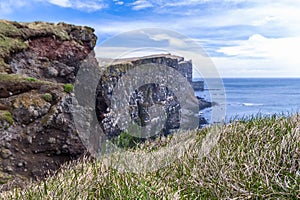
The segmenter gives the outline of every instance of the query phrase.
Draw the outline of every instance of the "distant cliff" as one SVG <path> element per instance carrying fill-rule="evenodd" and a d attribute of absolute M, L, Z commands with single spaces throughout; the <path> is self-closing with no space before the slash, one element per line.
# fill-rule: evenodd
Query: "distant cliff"
<path fill-rule="evenodd" d="M 96 109 L 98 117 L 103 129 L 108 135 L 110 137 L 118 135 L 123 130 L 114 123 L 116 120 L 113 112 L 111 108 L 111 97 L 113 93 L 112 88 L 114 88 L 117 83 L 122 76 L 135 67 L 148 64 L 154 64 L 157 68 L 164 66 L 172 68 L 176 70 L 186 78 L 189 83 L 192 83 L 192 61 L 185 61 L 183 57 L 167 54 L 156 54 L 158 55 L 153 55 L 135 58 L 120 59 L 112 60 L 99 58 L 99 63 L 103 65 L 104 74 L 101 79 L 98 86 L 97 93 Z M 149 112 L 149 108 L 155 104 L 158 104 L 162 106 L 166 112 L 167 117 L 166 122 L 160 134 L 167 134 L 179 128 L 180 126 L 180 111 L 181 107 L 177 98 L 171 90 L 166 86 L 153 83 L 151 84 L 145 85 L 140 88 L 135 88 L 136 91 L 132 91 L 130 106 L 129 105 L 131 119 L 141 126 L 146 126 L 150 119 Z M 158 73 L 154 73 L 149 76 L 158 76 Z M 128 106 L 123 104 L 122 109 Z M 168 78 L 166 75 L 160 78 Z"/>

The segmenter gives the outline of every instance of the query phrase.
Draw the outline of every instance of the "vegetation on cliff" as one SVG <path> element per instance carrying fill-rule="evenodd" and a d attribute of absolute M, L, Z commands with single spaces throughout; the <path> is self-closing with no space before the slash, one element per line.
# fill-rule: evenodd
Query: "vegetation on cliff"
<path fill-rule="evenodd" d="M 82 46 L 85 46 L 87 52 L 87 49 L 92 49 L 95 45 L 96 41 L 96 37 L 93 33 L 94 29 L 84 26 L 77 26 L 64 23 L 59 23 L 57 24 L 44 22 L 22 23 L 15 22 L 4 20 L 0 20 L 0 73 L 7 72 L 5 73 L 10 73 L 13 71 L 10 66 L 10 63 L 12 59 L 12 56 L 16 54 L 25 50 L 33 50 L 41 55 L 40 56 L 51 58 L 53 59 L 55 54 L 61 54 L 58 56 L 62 56 L 76 50 L 76 48 L 80 48 L 81 52 L 83 50 Z M 43 42 L 47 42 L 47 46 L 43 47 Z M 79 55 L 83 53 L 78 52 L 78 57 L 83 58 L 83 57 Z M 71 52 L 58 52 L 61 51 L 66 51 L 66 49 Z M 40 47 L 36 49 L 36 43 Z M 67 49 L 63 46 L 68 46 Z"/>
<path fill-rule="evenodd" d="M 284 117 L 273 116 L 264 118 L 259 116 L 255 118 L 234 122 L 220 128 L 221 135 L 217 144 L 207 156 L 199 159 L 202 142 L 210 127 L 196 132 L 194 130 L 185 134 L 198 134 L 194 141 L 179 158 L 167 166 L 156 171 L 137 174 L 126 172 L 121 173 L 98 160 L 91 161 L 83 160 L 64 166 L 59 173 L 43 182 L 30 184 L 26 189 L 15 189 L 1 194 L 3 198 L 10 199 L 129 199 L 224 199 L 232 198 L 237 199 L 296 199 L 300 197 L 300 170 L 299 165 L 300 155 L 299 151 L 300 145 L 300 116 Z M 134 152 L 147 151 L 163 148 L 164 144 L 160 140 L 156 140 L 153 144 L 156 148 L 150 145 L 138 147 Z"/>

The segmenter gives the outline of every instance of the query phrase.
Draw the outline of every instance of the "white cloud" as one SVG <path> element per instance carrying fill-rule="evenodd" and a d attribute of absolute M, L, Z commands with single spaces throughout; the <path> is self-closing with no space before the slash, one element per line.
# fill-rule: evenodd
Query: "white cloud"
<path fill-rule="evenodd" d="M 255 34 L 248 38 L 248 40 L 233 42 L 234 46 L 219 48 L 218 52 L 223 53 L 228 57 L 217 57 L 213 58 L 220 71 L 222 72 L 224 76 L 254 76 L 252 77 L 260 76 L 265 77 L 272 76 L 285 77 L 283 76 L 292 77 L 300 77 L 300 61 L 299 57 L 300 47 L 300 36 L 296 37 L 274 38 L 268 38 L 258 34 Z"/>
<path fill-rule="evenodd" d="M 17 8 L 25 7 L 24 6 L 28 4 L 22 0 L 8 0 L 4 1 L 0 1 L 0 14 L 1 16 L 6 14 L 10 14 L 12 12 Z"/>
<path fill-rule="evenodd" d="M 156 54 L 165 54 L 170 53 L 164 49 L 156 48 L 142 48 L 122 47 L 107 47 L 97 46 L 95 49 L 96 57 L 99 58 L 109 58 L 113 59 L 120 58 L 128 58 L 146 56 Z"/>
<path fill-rule="evenodd" d="M 188 45 L 184 42 L 184 40 L 174 37 L 171 36 L 167 34 L 155 34 L 153 35 L 147 34 L 149 38 L 150 39 L 154 41 L 168 41 L 170 47 L 175 47 L 184 48 Z"/>
<path fill-rule="evenodd" d="M 69 0 L 48 0 L 49 3 L 62 7 L 71 7 L 72 5 Z"/>
<path fill-rule="evenodd" d="M 147 8 L 153 7 L 153 4 L 150 2 L 146 0 L 138 0 L 130 4 L 131 5 L 133 10 L 141 10 Z"/>
<path fill-rule="evenodd" d="M 217 52 L 222 53 L 228 56 L 234 56 L 251 57 L 255 57 L 253 58 L 260 57 L 266 57 L 269 52 L 268 52 L 270 44 L 271 44 L 268 40 L 268 39 L 258 34 L 256 34 L 251 36 L 248 40 L 242 41 L 236 41 L 231 43 L 234 43 L 234 46 L 225 47 L 221 47 L 221 48 L 217 50 Z M 269 44 L 268 45 L 268 46 L 265 45 Z"/>
<path fill-rule="evenodd" d="M 149 28 L 149 27 L 153 28 L 157 27 L 157 28 L 166 26 L 165 25 L 165 24 L 159 22 L 139 20 L 118 21 L 114 21 L 108 20 L 107 21 L 103 21 L 100 23 L 88 23 L 88 25 L 95 28 L 97 34 L 100 35 L 99 41 L 103 40 L 103 38 L 101 38 L 101 36 L 114 35 L 129 31 L 145 28 Z"/>
<path fill-rule="evenodd" d="M 101 21 L 102 24 L 107 23 L 102 31 L 106 29 L 110 31 L 115 30 L 114 34 L 128 30 L 128 27 L 135 29 L 148 26 L 153 27 L 161 27 L 176 30 L 192 37 L 199 37 L 200 40 L 203 36 L 212 37 L 218 39 L 222 38 L 228 40 L 229 36 L 232 40 L 232 38 L 248 37 L 253 34 L 258 33 L 270 36 L 283 37 L 294 35 L 295 36 L 300 35 L 300 26 L 296 26 L 300 23 L 300 4 L 280 3 L 269 2 L 263 3 L 254 3 L 249 6 L 242 6 L 241 8 L 231 7 L 229 2 L 238 2 L 240 1 L 227 0 L 228 5 L 219 6 L 211 8 L 207 7 L 201 8 L 198 6 L 191 6 L 184 8 L 178 7 L 178 12 L 183 14 L 183 16 L 175 11 L 169 8 L 156 6 L 158 4 L 165 5 L 159 0 L 152 0 L 147 1 L 143 0 L 138 0 L 131 4 L 136 11 L 145 8 L 155 6 L 153 15 L 141 17 L 137 19 L 129 17 L 123 22 L 119 20 L 117 21 Z M 165 12 L 164 17 L 156 16 L 154 12 Z M 189 4 L 200 2 L 198 1 L 182 1 L 181 3 Z M 167 4 L 174 1 L 166 1 L 166 6 Z M 189 16 L 185 14 L 189 12 Z"/>
<path fill-rule="evenodd" d="M 6 14 L 10 14 L 14 12 L 18 9 L 27 6 L 34 7 L 36 3 L 47 3 L 61 7 L 68 8 L 76 9 L 84 11 L 89 12 L 97 11 L 107 7 L 107 6 L 104 2 L 104 0 L 45 0 L 47 1 L 39 0 L 30 0 L 26 1 L 20 0 L 8 0 L 4 1 L 0 1 L 0 15 L 4 16 Z"/>
<path fill-rule="evenodd" d="M 123 5 L 125 3 L 123 1 L 115 0 L 112 1 L 117 5 Z"/>
<path fill-rule="evenodd" d="M 91 12 L 95 11 L 100 10 L 107 7 L 107 5 L 102 1 L 104 0 L 46 0 L 48 3 L 56 5 L 62 7 L 70 8 Z"/>
<path fill-rule="evenodd" d="M 167 27 L 176 25 L 191 28 L 197 28 L 199 29 L 204 27 L 214 28 L 230 26 L 250 26 L 253 28 L 260 29 L 264 32 L 268 30 L 268 34 L 296 34 L 300 33 L 300 27 L 295 25 L 300 23 L 300 1 L 285 0 L 279 1 L 267 0 L 263 1 L 253 0 L 248 1 L 242 0 L 226 0 L 221 2 L 212 0 L 193 0 L 181 1 L 169 0 L 165 1 L 159 0 L 150 0 L 146 1 L 136 1 L 136 3 L 141 2 L 154 6 L 153 12 L 167 15 L 164 18 L 156 19 L 158 18 L 153 18 L 154 21 L 169 21 Z"/>
<path fill-rule="evenodd" d="M 232 56 L 246 57 L 275 58 L 277 59 L 282 58 L 288 60 L 286 61 L 291 61 L 300 62 L 298 55 L 300 51 L 300 36 L 296 37 L 276 38 L 267 38 L 259 34 L 251 35 L 248 40 L 242 41 L 236 41 L 234 46 L 226 47 L 222 47 L 216 52 L 224 53 L 225 55 Z"/>

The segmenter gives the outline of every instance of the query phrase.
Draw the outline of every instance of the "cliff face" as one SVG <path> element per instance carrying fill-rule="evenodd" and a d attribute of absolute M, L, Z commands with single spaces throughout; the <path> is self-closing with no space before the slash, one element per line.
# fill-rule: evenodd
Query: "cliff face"
<path fill-rule="evenodd" d="M 112 87 L 113 89 L 122 77 L 122 76 L 134 68 L 144 65 L 151 64 L 156 67 L 158 72 L 160 67 L 164 66 L 172 68 L 177 71 L 191 83 L 192 83 L 192 61 L 185 61 L 183 57 L 166 54 L 160 54 L 143 57 L 111 60 L 101 60 L 99 57 L 99 63 L 108 63 L 110 66 L 104 66 L 104 70 L 103 75 L 99 83 L 97 91 L 96 108 L 98 119 L 104 131 L 105 131 L 109 138 L 120 134 L 124 130 L 115 123 L 117 117 L 111 107 L 111 100 L 113 93 Z M 168 134 L 172 131 L 178 129 L 180 126 L 180 104 L 173 92 L 165 85 L 161 85 L 154 83 L 146 84 L 139 88 L 135 88 L 130 97 L 131 99 L 129 105 L 122 105 L 122 109 L 129 107 L 129 112 L 132 120 L 141 127 L 145 127 L 151 120 L 150 113 L 149 115 L 150 110 L 153 105 L 161 105 L 160 110 L 165 110 L 167 115 L 165 123 L 162 128 L 161 134 Z M 160 78 L 163 79 L 171 78 L 165 74 Z M 153 72 L 150 76 L 159 76 L 157 73 Z"/>
<path fill-rule="evenodd" d="M 1 20 L 0 25 L 0 185 L 12 181 L 20 182 L 24 180 L 44 177 L 48 170 L 56 170 L 64 162 L 77 157 L 84 152 L 84 148 L 75 130 L 70 110 L 72 85 L 66 85 L 66 83 L 73 83 L 81 62 L 85 61 L 97 65 L 96 60 L 86 60 L 88 54 L 92 53 L 97 39 L 92 28 L 72 25 L 62 23 L 56 24 L 40 22 L 28 23 L 19 23 Z"/>

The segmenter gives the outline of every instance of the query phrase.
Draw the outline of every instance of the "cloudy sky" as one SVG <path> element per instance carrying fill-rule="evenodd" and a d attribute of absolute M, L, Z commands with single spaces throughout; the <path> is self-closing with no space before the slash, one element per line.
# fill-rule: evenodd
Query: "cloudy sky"
<path fill-rule="evenodd" d="M 222 77 L 300 77 L 300 21 L 300 1 L 292 0 L 207 0 L 187 0 L 183 1 L 173 0 L 134 0 L 128 1 L 114 0 L 13 0 L 0 0 L 0 18 L 18 21 L 43 21 L 58 22 L 62 21 L 75 24 L 93 26 L 98 37 L 98 47 L 122 32 L 146 28 L 161 28 L 179 33 L 198 43 L 212 60 Z M 184 44 L 179 40 L 163 32 L 148 36 L 145 46 L 147 42 L 166 42 L 170 46 Z M 120 41 L 124 45 L 130 44 Z"/>

